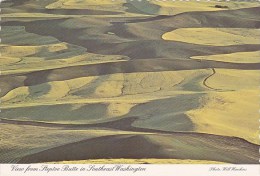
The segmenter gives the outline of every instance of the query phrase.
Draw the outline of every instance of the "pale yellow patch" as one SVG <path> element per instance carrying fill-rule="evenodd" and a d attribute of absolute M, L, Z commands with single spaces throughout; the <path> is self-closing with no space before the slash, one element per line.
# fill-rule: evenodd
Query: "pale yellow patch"
<path fill-rule="evenodd" d="M 3 67 L 4 65 L 8 65 L 16 63 L 22 60 L 19 58 L 14 57 L 10 57 L 0 56 L 0 64 L 1 66 L 0 67 Z"/>
<path fill-rule="evenodd" d="M 38 46 L 13 46 L 5 45 L 1 45 L 0 50 L 2 56 L 11 57 L 24 57 L 24 56 L 36 54 L 38 51 L 39 53 L 40 47 Z"/>
<path fill-rule="evenodd" d="M 18 101 L 23 100 L 30 94 L 29 89 L 28 87 L 19 87 L 15 89 L 14 89 L 9 92 L 3 97 L 1 99 L 2 102 L 4 102 L 12 100 L 16 100 Z"/>
<path fill-rule="evenodd" d="M 200 99 L 200 108 L 192 110 L 187 112 L 196 127 L 195 131 L 198 132 L 208 133 L 222 135 L 231 136 L 235 136 L 243 138 L 251 142 L 259 144 L 258 136 L 259 130 L 258 125 L 259 115 L 258 111 L 260 107 L 259 104 L 259 88 L 258 90 L 260 79 L 260 71 L 248 70 L 216 69 L 216 74 L 210 77 L 206 82 L 206 84 L 220 91 L 216 91 L 208 93 Z"/>
<path fill-rule="evenodd" d="M 115 0 L 116 1 L 108 0 L 83 0 L 79 2 L 74 0 L 59 0 L 55 2 L 46 6 L 46 8 L 51 9 L 67 8 L 68 9 L 79 9 L 86 8 L 86 5 L 89 8 L 97 7 L 98 9 L 98 6 L 111 5 L 119 5 L 124 3 L 124 1 L 122 0 L 119 1 Z"/>
<path fill-rule="evenodd" d="M 227 10 L 231 10 L 243 8 L 258 7 L 260 3 L 256 2 L 251 3 L 241 2 L 236 2 L 228 1 L 230 2 L 221 1 L 223 2 L 217 1 L 219 2 L 213 1 L 196 1 L 182 2 L 175 0 L 177 1 L 155 1 L 157 0 L 149 2 L 158 5 L 161 7 L 160 10 L 159 14 L 164 15 L 172 15 L 186 12 L 201 11 L 214 11 Z M 216 8 L 215 5 L 227 6 L 229 8 Z"/>
<path fill-rule="evenodd" d="M 207 80 L 206 83 L 208 86 L 216 89 L 227 90 L 239 90 L 243 89 L 245 90 L 249 90 L 253 89 L 254 90 L 258 89 L 259 84 L 260 80 L 260 71 L 258 70 L 242 70 L 222 69 L 215 69 L 216 73 Z"/>
<path fill-rule="evenodd" d="M 67 43 L 59 43 L 57 44 L 44 45 L 34 46 L 17 46 L 5 45 L 1 45 L 0 51 L 2 56 L 13 57 L 24 57 L 26 56 L 35 54 L 39 52 L 43 49 L 45 49 L 50 52 L 54 52 L 64 50 L 68 48 L 66 44 Z"/>
<path fill-rule="evenodd" d="M 258 29 L 235 28 L 185 28 L 181 28 L 170 32 L 168 32 L 162 35 L 163 40 L 169 40 L 182 42 L 196 44 L 204 45 L 221 46 L 235 45 L 252 44 L 260 44 L 260 30 Z"/>
<path fill-rule="evenodd" d="M 234 136 L 238 137 L 243 138 L 253 143 L 259 144 L 258 133 L 259 135 L 259 124 L 258 126 L 259 115 L 258 111 L 260 107 L 259 106 L 259 90 L 239 90 L 241 91 L 229 92 L 214 92 L 208 94 L 201 99 L 201 107 L 188 112 L 187 113 L 195 125 L 195 131 L 199 132 L 229 136 Z"/>
<path fill-rule="evenodd" d="M 50 83 L 50 87 L 51 87 L 47 94 L 44 95 L 40 98 L 47 99 L 54 99 L 54 98 L 56 99 L 61 98 L 67 95 L 70 90 L 70 89 L 67 83 L 65 82 L 60 82 L 62 81 L 56 82 L 57 81 Z M 38 88 L 37 90 L 39 90 Z M 43 89 L 42 91 L 44 91 Z"/>
<path fill-rule="evenodd" d="M 9 92 L 3 97 L 0 99 L 4 102 L 8 101 L 17 102 L 26 102 L 32 100 L 40 99 L 41 101 L 52 100 L 54 99 L 55 100 L 63 97 L 66 96 L 70 89 L 66 83 L 67 82 L 53 82 L 51 83 L 46 83 L 28 87 L 27 86 L 19 87 Z"/>
<path fill-rule="evenodd" d="M 193 75 L 195 71 L 179 71 L 163 71 L 161 72 L 142 72 L 127 74 L 125 76 L 125 80 L 124 89 L 123 93 L 126 95 L 145 94 L 150 94 L 158 92 L 167 92 L 167 91 L 175 89 L 175 86 L 188 77 Z"/>
<path fill-rule="evenodd" d="M 260 51 L 256 51 L 252 52 L 239 52 L 228 54 L 209 55 L 205 56 L 197 56 L 191 57 L 192 59 L 207 60 L 212 60 L 225 62 L 240 63 L 260 63 Z"/>
<path fill-rule="evenodd" d="M 123 82 L 123 74 L 114 74 L 109 76 L 108 80 L 105 80 L 99 84 L 100 85 L 96 88 L 95 93 L 98 97 L 116 97 L 121 95 L 122 94 Z M 106 79 L 105 77 L 104 79 Z"/>
<path fill-rule="evenodd" d="M 108 107 L 107 112 L 108 117 L 118 117 L 128 114 L 130 112 L 131 108 L 135 106 L 137 104 L 133 103 L 129 103 L 119 102 L 113 102 L 115 103 L 110 103 Z"/>
<path fill-rule="evenodd" d="M 110 58 L 107 58 L 103 59 L 98 57 L 94 59 L 88 56 L 86 57 L 82 57 L 82 59 L 75 58 L 69 58 L 68 60 L 64 59 L 49 60 L 45 60 L 41 58 L 33 57 L 35 58 L 23 58 L 23 62 L 16 64 L 5 65 L 5 66 L 1 68 L 2 72 L 2 75 L 6 75 L 13 74 L 30 72 L 44 70 L 62 68 L 71 66 L 75 66 L 90 65 L 102 63 L 117 62 L 127 61 L 125 60 L 110 60 Z M 25 63 L 26 61 L 26 64 L 22 64 Z"/>
<path fill-rule="evenodd" d="M 48 51 L 51 52 L 55 52 L 63 50 L 68 49 L 67 44 L 63 42 L 62 43 L 54 44 L 48 46 Z"/>
<path fill-rule="evenodd" d="M 65 81 L 72 91 L 73 90 L 74 90 L 84 86 L 85 85 L 92 83 L 90 82 L 97 78 L 98 77 L 92 76 L 90 77 L 83 77 L 67 80 Z"/>

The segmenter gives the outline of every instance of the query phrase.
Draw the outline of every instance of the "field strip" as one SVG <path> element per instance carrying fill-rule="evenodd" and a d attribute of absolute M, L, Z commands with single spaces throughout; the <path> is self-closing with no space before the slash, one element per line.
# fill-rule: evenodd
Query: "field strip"
<path fill-rule="evenodd" d="M 178 135 L 183 136 L 190 135 L 194 137 L 200 137 L 198 136 L 205 137 L 210 136 L 214 137 L 225 138 L 236 139 L 239 141 L 255 146 L 260 146 L 260 145 L 252 143 L 243 138 L 231 136 L 226 136 L 214 134 L 207 133 L 193 132 L 171 132 L 167 131 L 150 129 L 146 128 L 140 128 L 131 126 L 131 125 L 137 118 L 138 117 L 133 117 L 131 118 L 121 119 L 113 121 L 97 123 L 93 124 L 68 124 L 48 123 L 44 122 L 26 121 L 12 120 L 4 119 L 0 119 L 0 123 L 5 124 L 26 125 L 32 126 L 47 127 L 51 127 L 55 128 L 59 127 L 64 128 L 73 128 L 77 129 L 82 128 L 110 128 L 115 130 L 119 130 L 132 132 L 143 133 L 157 134 L 174 135 Z"/>
<path fill-rule="evenodd" d="M 166 33 L 162 35 L 162 39 L 167 40 L 183 42 L 187 43 L 203 45 L 216 46 L 229 46 L 233 45 L 254 44 L 260 44 L 260 42 L 258 39 L 260 36 L 260 31 L 259 29 L 247 28 L 180 28 L 170 32 L 166 32 Z"/>
<path fill-rule="evenodd" d="M 232 63 L 259 63 L 260 61 L 259 56 L 260 58 L 260 51 L 256 50 L 258 51 L 239 52 L 236 52 L 228 54 L 218 54 L 214 55 L 196 56 L 192 56 L 191 59 L 199 60 L 200 61 L 207 60 L 211 60 L 223 62 Z"/>
<path fill-rule="evenodd" d="M 57 64 L 56 66 L 54 65 L 45 66 L 44 68 L 39 65 L 37 69 L 37 66 L 36 68 L 18 69 L 12 69 L 2 70 L 2 74 L 0 75 L 5 75 L 16 74 L 25 73 L 41 71 L 57 69 L 63 68 L 67 68 L 77 66 L 83 66 L 99 64 L 108 63 L 113 63 L 124 62 L 128 60 L 119 60 L 115 61 L 113 60 L 109 61 L 109 60 L 107 61 L 89 61 L 82 63 L 67 64 L 62 65 L 61 63 L 59 66 Z"/>
<path fill-rule="evenodd" d="M 71 104 L 85 104 L 104 103 L 122 102 L 131 103 L 143 103 L 154 100 L 169 98 L 173 96 L 172 94 L 167 95 L 158 97 L 159 96 L 154 96 L 144 97 L 141 93 L 139 97 L 135 96 L 127 96 L 111 98 L 99 98 L 101 99 L 93 98 L 95 99 L 87 98 L 77 99 L 67 100 L 61 101 L 63 100 L 57 101 L 59 100 L 54 100 L 46 102 L 26 102 L 11 104 L 6 104 L 3 102 L 2 101 L 1 108 L 2 109 L 14 108 L 21 107 L 28 107 L 37 106 L 52 105 Z M 172 91 L 174 92 L 176 96 L 182 94 L 204 94 L 208 92 L 206 91 L 202 92 L 190 91 Z"/>

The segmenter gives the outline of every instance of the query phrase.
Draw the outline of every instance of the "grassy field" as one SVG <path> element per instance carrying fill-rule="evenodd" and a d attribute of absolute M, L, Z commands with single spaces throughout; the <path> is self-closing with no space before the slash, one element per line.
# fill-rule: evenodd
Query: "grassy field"
<path fill-rule="evenodd" d="M 81 1 L 71 0 L 49 0 L 45 1 L 27 0 L 2 2 L 2 14 L 0 55 L 0 97 L 1 101 L 0 126 L 1 130 L 0 159 L 1 163 L 93 163 L 204 164 L 220 164 L 224 163 L 247 164 L 258 164 L 259 132 L 258 124 L 259 114 L 259 76 L 260 72 L 259 51 L 260 42 L 259 19 L 259 2 L 239 2 L 235 1 L 223 2 L 214 1 L 206 2 L 183 2 L 135 1 L 85 0 Z"/>

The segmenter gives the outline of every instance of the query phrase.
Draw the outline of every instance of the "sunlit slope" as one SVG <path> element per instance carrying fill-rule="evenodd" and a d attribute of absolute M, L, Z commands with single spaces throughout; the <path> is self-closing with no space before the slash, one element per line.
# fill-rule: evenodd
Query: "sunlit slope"
<path fill-rule="evenodd" d="M 260 71 L 244 71 L 221 69 L 216 69 L 216 73 L 207 80 L 206 84 L 211 87 L 219 91 L 210 93 L 200 98 L 200 107 L 196 109 L 189 111 L 188 114 L 191 119 L 195 125 L 195 130 L 201 132 L 232 136 L 238 136 L 254 143 L 259 143 L 258 137 L 259 131 L 256 121 L 258 121 L 259 117 L 258 109 L 259 109 L 258 87 L 260 79 L 259 77 Z"/>
<path fill-rule="evenodd" d="M 242 91 L 218 93 L 210 93 L 204 96 L 200 100 L 201 104 L 199 108 L 191 111 L 187 113 L 190 118 L 195 126 L 195 131 L 207 133 L 223 135 L 228 136 L 238 136 L 247 140 L 254 143 L 259 143 L 258 135 L 259 131 L 257 123 L 259 116 L 258 110 L 259 108 L 259 100 L 257 97 L 260 91 L 254 90 L 255 91 L 246 90 Z"/>
<path fill-rule="evenodd" d="M 258 38 L 260 37 L 260 30 L 258 29 L 230 28 L 185 28 L 181 29 L 177 29 L 171 32 L 166 33 L 161 37 L 165 40 L 168 40 L 177 41 L 196 44 L 204 45 L 219 46 L 238 45 L 247 44 L 260 44 L 260 42 Z"/>
<path fill-rule="evenodd" d="M 253 52 L 239 52 L 228 54 L 209 55 L 205 56 L 196 56 L 192 57 L 193 59 L 206 60 L 212 60 L 225 62 L 242 63 L 259 63 L 260 61 L 260 51 L 255 51 Z"/>
<path fill-rule="evenodd" d="M 122 7 L 125 1 L 123 0 L 118 1 L 116 0 L 115 1 L 109 0 L 85 0 L 81 1 L 71 0 L 58 0 L 58 1 L 51 3 L 50 4 L 46 6 L 46 8 L 51 9 L 61 8 L 74 9 L 84 9 L 87 7 L 91 9 L 95 9 L 98 10 L 107 8 L 108 9 L 118 10 L 123 10 L 123 8 Z"/>
<path fill-rule="evenodd" d="M 213 75 L 208 79 L 207 78 L 206 84 L 214 89 L 222 91 L 231 91 L 250 90 L 257 90 L 258 88 L 259 83 L 260 79 L 259 75 L 260 71 L 258 70 L 245 70 L 227 69 L 215 69 L 215 74 Z"/>

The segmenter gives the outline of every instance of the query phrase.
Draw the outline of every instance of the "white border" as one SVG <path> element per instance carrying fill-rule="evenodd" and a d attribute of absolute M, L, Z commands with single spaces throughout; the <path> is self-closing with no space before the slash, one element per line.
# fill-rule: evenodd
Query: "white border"
<path fill-rule="evenodd" d="M 99 164 L 80 164 L 74 165 L 48 164 L 32 164 L 34 165 L 26 164 L 21 165 L 11 164 L 3 164 L 1 166 L 0 175 L 3 176 L 260 176 L 260 165 L 220 165 L 200 165 L 193 164 L 186 165 L 182 164 L 178 165 L 151 165 L 147 164 L 135 165 L 131 165 L 109 164 L 105 165 Z M 116 171 L 116 168 L 120 166 L 123 168 L 133 168 L 141 170 L 143 171 Z M 90 171 L 91 167 L 99 168 L 101 167 L 111 169 L 110 171 Z M 28 167 L 38 169 L 38 171 L 30 171 L 24 172 Z M 12 171 L 12 167 L 17 167 L 24 170 L 18 171 Z M 65 171 L 64 168 L 69 166 L 73 171 Z M 61 171 L 47 171 L 47 166 L 48 169 L 59 170 Z M 86 169 L 83 171 L 78 171 L 82 168 Z M 45 167 L 45 170 L 41 169 Z"/>

